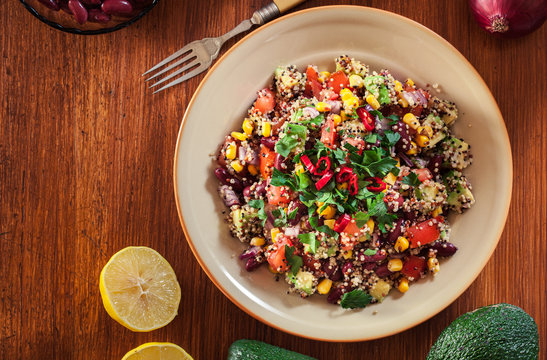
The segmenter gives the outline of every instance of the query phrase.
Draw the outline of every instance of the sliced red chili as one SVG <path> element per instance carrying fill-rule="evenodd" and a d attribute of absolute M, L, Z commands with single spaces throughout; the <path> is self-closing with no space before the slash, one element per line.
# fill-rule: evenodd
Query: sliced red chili
<path fill-rule="evenodd" d="M 353 173 L 353 169 L 349 167 L 345 166 L 342 166 L 339 171 L 336 177 L 336 181 L 339 183 L 342 183 L 347 181 L 350 180 L 351 177 Z"/>
<path fill-rule="evenodd" d="M 317 182 L 315 185 L 316 185 L 316 189 L 319 190 L 323 188 L 330 180 L 333 177 L 334 173 L 332 170 L 328 170 Z"/>
<path fill-rule="evenodd" d="M 331 162 L 330 158 L 328 156 L 324 156 L 320 158 L 319 158 L 317 163 L 315 167 L 315 171 L 314 174 L 320 176 L 324 175 L 325 174 L 330 170 Z M 322 163 L 324 163 L 324 167 L 323 169 Z"/>
<path fill-rule="evenodd" d="M 367 131 L 371 131 L 375 129 L 375 121 L 374 119 L 366 109 L 362 107 L 356 109 L 356 112 L 359 117 L 363 123 Z"/>
<path fill-rule="evenodd" d="M 307 155 L 302 155 L 300 158 L 300 160 L 309 171 L 309 172 L 313 174 L 316 170 L 315 167 Z"/>
<path fill-rule="evenodd" d="M 386 189 L 387 188 L 387 184 L 377 177 L 371 177 L 364 180 L 371 182 L 371 184 L 367 185 L 367 189 L 370 191 L 375 192 L 380 192 Z"/>
<path fill-rule="evenodd" d="M 353 196 L 357 194 L 359 189 L 358 188 L 358 179 L 356 174 L 353 174 L 350 179 L 348 188 L 349 194 Z"/>
<path fill-rule="evenodd" d="M 343 214 L 337 219 L 333 227 L 333 230 L 339 233 L 340 233 L 346 228 L 349 223 L 351 219 L 351 217 L 347 214 Z"/>

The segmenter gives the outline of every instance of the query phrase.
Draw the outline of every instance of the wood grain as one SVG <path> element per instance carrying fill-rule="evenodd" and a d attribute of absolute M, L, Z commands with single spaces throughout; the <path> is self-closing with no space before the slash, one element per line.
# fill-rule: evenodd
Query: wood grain
<path fill-rule="evenodd" d="M 238 338 L 258 339 L 324 359 L 378 358 L 383 359 L 422 359 L 440 332 L 459 315 L 483 305 L 506 302 L 523 307 L 539 324 L 542 358 L 546 358 L 547 326 L 546 302 L 547 244 L 547 107 L 543 104 L 547 99 L 547 26 L 522 39 L 502 40 L 489 36 L 474 23 L 465 1 L 388 0 L 346 1 L 309 0 L 296 9 L 337 3 L 366 5 L 392 11 L 420 22 L 451 42 L 478 70 L 495 96 L 507 125 L 514 158 L 514 182 L 512 207 L 500 244 L 480 276 L 460 298 L 433 319 L 403 333 L 375 341 L 344 344 L 320 342 L 295 337 L 273 329 L 251 318 L 226 299 L 204 274 L 187 245 L 178 220 L 172 188 L 172 162 L 179 124 L 186 106 L 203 75 L 152 97 L 139 74 L 185 43 L 206 36 L 218 36 L 266 4 L 268 0 L 205 0 L 201 2 L 164 0 L 138 23 L 112 34 L 85 37 L 61 33 L 34 19 L 17 0 L 0 2 L 0 23 L 4 25 L 0 37 L 0 200 L 0 359 L 120 359 L 128 350 L 146 341 L 171 341 L 182 346 L 197 359 L 224 359 L 229 345 Z M 168 327 L 149 333 L 132 333 L 109 318 L 100 301 L 97 276 L 111 254 L 128 245 L 149 245 L 165 255 L 177 273 L 184 294 L 178 317 Z"/>

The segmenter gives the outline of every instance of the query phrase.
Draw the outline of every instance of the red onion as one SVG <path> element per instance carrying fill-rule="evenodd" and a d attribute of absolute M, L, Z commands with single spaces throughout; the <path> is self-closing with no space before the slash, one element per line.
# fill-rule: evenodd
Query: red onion
<path fill-rule="evenodd" d="M 547 0 L 469 0 L 470 7 L 476 20 L 481 27 L 490 33 L 504 37 L 515 37 L 525 35 L 535 30 L 541 26 L 547 17 Z"/>

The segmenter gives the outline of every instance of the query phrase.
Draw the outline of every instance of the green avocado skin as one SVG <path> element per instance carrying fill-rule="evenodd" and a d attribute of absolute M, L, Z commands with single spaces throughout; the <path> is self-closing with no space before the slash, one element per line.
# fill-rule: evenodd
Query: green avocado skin
<path fill-rule="evenodd" d="M 256 340 L 250 340 L 243 339 L 233 342 L 229 349 L 227 360 L 317 360 L 317 359 L 291 351 Z"/>
<path fill-rule="evenodd" d="M 494 305 L 486 306 L 460 316 L 442 332 L 427 356 L 427 360 L 537 360 L 539 356 L 539 337 L 537 325 L 533 319 L 522 309 L 513 305 L 502 303 Z"/>

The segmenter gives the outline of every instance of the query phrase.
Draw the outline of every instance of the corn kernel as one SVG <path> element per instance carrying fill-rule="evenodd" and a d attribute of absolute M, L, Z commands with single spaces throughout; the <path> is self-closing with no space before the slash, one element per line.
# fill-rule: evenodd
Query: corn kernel
<path fill-rule="evenodd" d="M 246 118 L 243 122 L 242 128 L 245 134 L 249 136 L 252 135 L 253 129 L 254 128 L 253 123 L 251 120 L 247 119 Z"/>
<path fill-rule="evenodd" d="M 429 271 L 435 274 L 435 273 L 439 272 L 440 268 L 439 262 L 437 258 L 433 257 L 432 257 L 428 259 L 427 263 Z"/>
<path fill-rule="evenodd" d="M 411 87 L 415 87 L 413 86 L 415 85 L 412 79 L 408 78 L 405 82 L 405 84 Z"/>
<path fill-rule="evenodd" d="M 402 252 L 408 249 L 409 245 L 409 244 L 408 240 L 404 237 L 403 236 L 399 236 L 397 239 L 394 247 L 397 252 Z"/>
<path fill-rule="evenodd" d="M 432 213 L 432 216 L 435 217 L 440 216 L 438 215 L 442 214 L 442 207 L 441 206 L 437 207 Z"/>
<path fill-rule="evenodd" d="M 344 259 L 350 259 L 352 256 L 353 255 L 352 250 L 346 250 L 348 251 L 344 251 L 343 254 Z"/>
<path fill-rule="evenodd" d="M 291 87 L 295 86 L 298 82 L 298 81 L 289 75 L 282 75 L 281 78 L 282 83 L 287 87 Z"/>
<path fill-rule="evenodd" d="M 329 220 L 324 220 L 323 224 L 327 226 L 332 230 L 334 229 L 334 225 L 336 220 L 332 219 L 327 219 Z"/>
<path fill-rule="evenodd" d="M 399 283 L 398 288 L 398 290 L 402 293 L 404 293 L 408 291 L 409 287 L 409 283 L 407 279 L 406 278 L 402 278 Z"/>
<path fill-rule="evenodd" d="M 402 270 L 403 266 L 403 264 L 401 259 L 390 259 L 388 262 L 387 266 L 388 270 L 392 272 L 396 272 Z"/>
<path fill-rule="evenodd" d="M 359 100 L 357 97 L 353 96 L 343 101 L 343 106 L 346 111 L 350 111 L 359 106 Z"/>
<path fill-rule="evenodd" d="M 426 147 L 429 143 L 429 137 L 428 137 L 425 135 L 417 135 L 415 139 L 416 140 L 416 144 L 420 147 Z"/>
<path fill-rule="evenodd" d="M 320 282 L 317 287 L 317 292 L 320 294 L 325 295 L 329 293 L 332 285 L 332 280 L 326 278 Z"/>
<path fill-rule="evenodd" d="M 352 90 L 348 88 L 343 88 L 345 89 L 341 89 L 339 94 L 341 99 L 343 100 L 343 101 L 348 99 L 354 96 Z"/>
<path fill-rule="evenodd" d="M 331 106 L 328 104 L 324 102 L 318 102 L 316 105 L 316 109 L 320 112 L 327 112 L 331 110 Z"/>
<path fill-rule="evenodd" d="M 411 113 L 408 113 L 403 116 L 403 122 L 413 129 L 416 130 L 417 130 L 420 125 L 420 124 L 418 120 L 415 116 L 415 115 Z"/>
<path fill-rule="evenodd" d="M 319 213 L 320 208 L 317 211 L 321 217 L 328 220 L 333 218 L 336 212 L 335 208 L 333 206 L 329 205 Z"/>
<path fill-rule="evenodd" d="M 261 237 L 253 237 L 250 242 L 250 245 L 255 246 L 263 246 L 265 243 L 265 239 Z"/>
<path fill-rule="evenodd" d="M 337 126 L 342 122 L 342 119 L 340 115 L 333 115 L 332 118 L 334 122 L 334 125 Z"/>
<path fill-rule="evenodd" d="M 342 183 L 337 185 L 337 189 L 342 190 L 346 190 L 348 187 L 348 183 L 346 182 Z"/>
<path fill-rule="evenodd" d="M 275 241 L 276 237 L 280 234 L 280 230 L 277 228 L 272 228 L 271 231 L 271 237 L 272 241 L 276 242 Z"/>
<path fill-rule="evenodd" d="M 297 163 L 295 166 L 295 174 L 298 175 L 299 175 L 305 172 L 305 170 L 302 164 L 301 163 Z"/>
<path fill-rule="evenodd" d="M 247 135 L 243 133 L 233 131 L 231 134 L 232 137 L 238 140 L 243 141 L 247 140 Z"/>
<path fill-rule="evenodd" d="M 270 137 L 271 133 L 271 123 L 269 122 L 264 122 L 262 131 L 263 133 L 263 137 Z"/>
<path fill-rule="evenodd" d="M 328 79 L 331 74 L 327 71 L 323 71 L 319 73 L 318 81 L 321 83 L 322 83 L 327 79 Z"/>
<path fill-rule="evenodd" d="M 237 172 L 241 172 L 243 169 L 243 167 L 239 160 L 236 160 L 231 162 L 231 167 Z"/>
<path fill-rule="evenodd" d="M 369 219 L 366 224 L 370 230 L 371 234 L 374 230 L 375 224 L 373 220 L 371 219 Z"/>
<path fill-rule="evenodd" d="M 406 154 L 410 155 L 414 155 L 418 153 L 418 149 L 417 144 L 413 141 L 411 141 L 411 146 L 409 150 L 407 150 Z"/>
<path fill-rule="evenodd" d="M 255 176 L 259 173 L 258 172 L 255 166 L 251 164 L 249 165 L 248 166 L 248 170 L 251 175 Z"/>
<path fill-rule="evenodd" d="M 395 81 L 395 91 L 396 89 L 397 93 L 400 93 L 403 89 L 403 87 L 400 81 L 396 80 Z"/>
<path fill-rule="evenodd" d="M 349 76 L 349 83 L 351 87 L 358 88 L 360 88 L 364 86 L 364 82 L 362 77 L 358 75 L 354 74 Z"/>
<path fill-rule="evenodd" d="M 377 99 L 371 94 L 366 97 L 366 102 L 375 110 L 376 110 L 381 107 Z"/>
<path fill-rule="evenodd" d="M 385 176 L 383 180 L 384 182 L 393 186 L 395 183 L 397 179 L 397 177 L 390 172 Z"/>
<path fill-rule="evenodd" d="M 400 95 L 398 101 L 399 105 L 400 105 L 404 108 L 408 107 L 409 105 L 408 101 L 403 97 L 401 96 Z"/>
<path fill-rule="evenodd" d="M 234 160 L 235 159 L 237 150 L 237 146 L 233 143 L 232 143 L 228 145 L 225 152 L 226 158 L 230 160 Z"/>
<path fill-rule="evenodd" d="M 431 127 L 432 126 L 426 125 L 422 126 L 419 126 L 417 129 L 418 134 L 428 136 L 430 139 L 433 135 L 433 131 Z"/>
<path fill-rule="evenodd" d="M 340 114 L 342 121 L 346 121 L 348 118 L 348 117 L 345 111 L 343 110 L 341 110 Z"/>

